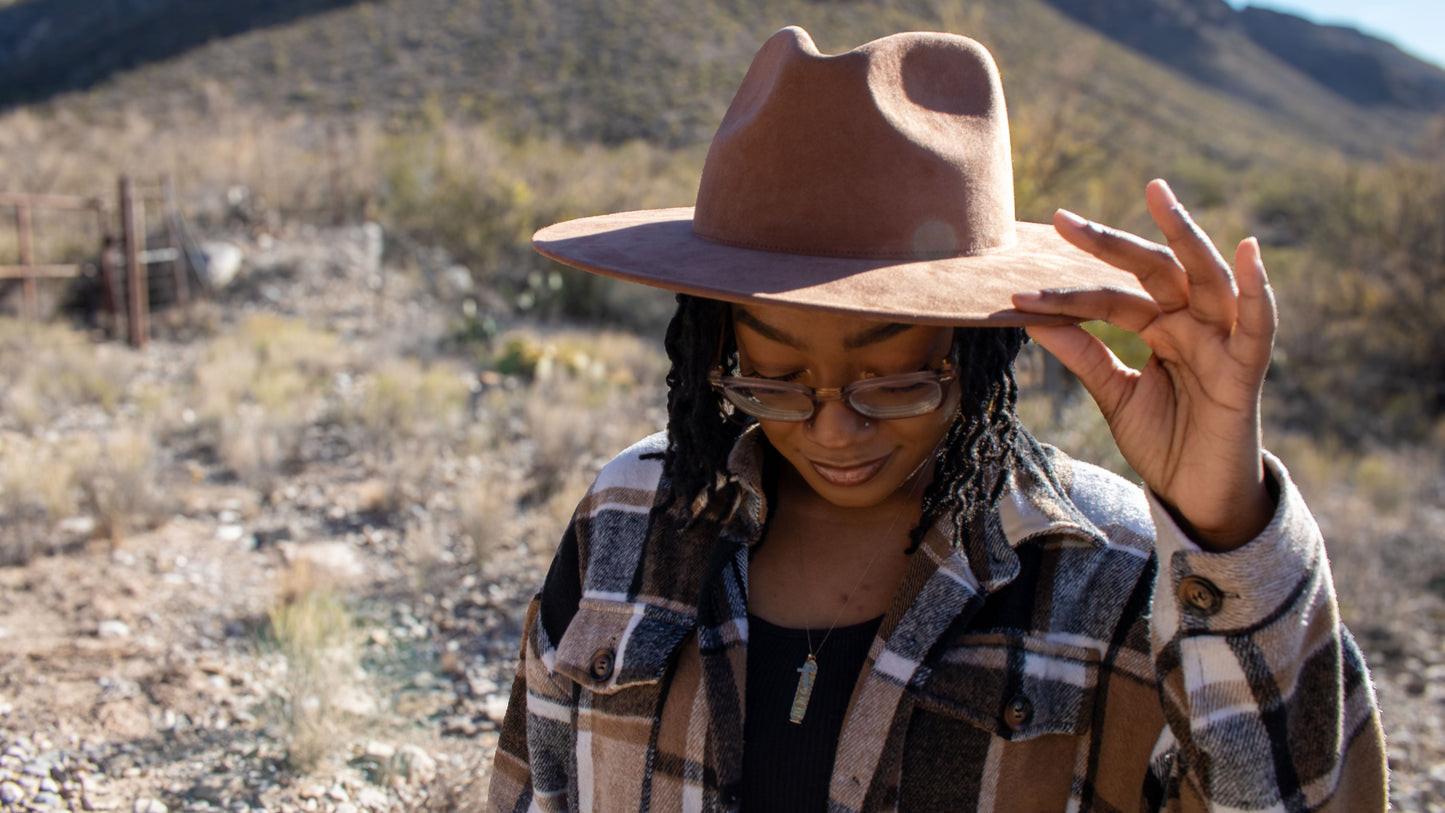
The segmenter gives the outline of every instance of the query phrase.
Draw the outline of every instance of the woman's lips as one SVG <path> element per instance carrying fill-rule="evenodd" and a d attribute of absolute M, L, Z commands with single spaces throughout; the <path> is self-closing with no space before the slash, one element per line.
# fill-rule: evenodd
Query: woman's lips
<path fill-rule="evenodd" d="M 809 459 L 809 463 L 817 474 L 825 481 L 832 485 L 840 487 L 850 487 L 862 485 L 872 479 L 884 466 L 892 455 L 890 454 L 868 462 L 853 464 L 832 464 Z"/>

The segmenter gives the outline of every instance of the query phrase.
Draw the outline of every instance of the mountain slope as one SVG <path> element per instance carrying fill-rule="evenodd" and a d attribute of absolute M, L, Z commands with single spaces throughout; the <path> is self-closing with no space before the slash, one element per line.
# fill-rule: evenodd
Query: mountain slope
<path fill-rule="evenodd" d="M 1223 0 L 1047 0 L 1064 13 L 1178 73 L 1252 105 L 1284 121 L 1298 131 L 1316 133 L 1355 153 L 1374 154 L 1383 149 L 1408 149 L 1426 121 L 1445 112 L 1445 71 L 1408 55 L 1387 43 L 1348 28 L 1318 25 L 1292 15 L 1251 7 L 1238 13 Z"/>
<path fill-rule="evenodd" d="M 1344 26 L 1319 25 L 1295 16 L 1252 6 L 1241 10 L 1238 19 L 1252 40 L 1274 55 L 1350 101 L 1366 107 L 1397 107 L 1429 113 L 1445 110 L 1445 72 L 1402 51 L 1392 44 Z"/>
<path fill-rule="evenodd" d="M 943 29 L 976 36 L 991 48 L 1001 65 L 1012 110 L 1055 121 L 1138 161 L 1186 151 L 1234 164 L 1294 157 L 1324 148 L 1371 156 L 1409 146 L 1429 115 L 1391 102 L 1365 105 L 1345 91 L 1335 92 L 1308 70 L 1309 56 L 1291 51 L 1296 68 L 1260 46 L 1224 0 L 1007 0 L 897 0 L 886 7 L 859 0 L 711 0 L 685 6 L 664 0 L 253 0 L 226 5 L 218 0 L 30 0 L 0 9 L 0 106 L 44 98 L 46 107 L 99 114 L 127 107 L 160 117 L 237 102 L 279 115 L 481 120 L 502 132 L 616 144 L 637 138 L 674 148 L 706 144 L 757 44 L 782 25 L 802 24 L 825 52 L 836 52 L 899 29 Z M 1393 87 L 1416 87 L 1415 96 L 1429 102 L 1432 74 L 1397 71 Z"/>
<path fill-rule="evenodd" d="M 0 7 L 0 108 L 40 101 L 59 93 L 92 87 L 110 75 L 185 53 L 212 40 L 227 38 L 254 29 L 284 24 L 329 8 L 353 4 L 358 0 L 185 0 L 31 0 Z"/>

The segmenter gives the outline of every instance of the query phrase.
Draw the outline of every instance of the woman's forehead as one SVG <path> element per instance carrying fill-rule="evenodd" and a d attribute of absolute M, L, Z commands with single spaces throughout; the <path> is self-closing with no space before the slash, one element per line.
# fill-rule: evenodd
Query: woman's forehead
<path fill-rule="evenodd" d="M 768 340 L 799 349 L 819 347 L 840 347 L 846 350 L 860 349 L 880 344 L 900 335 L 909 334 L 911 338 L 925 339 L 940 333 L 952 333 L 949 328 L 873 319 L 845 314 L 764 304 L 733 304 L 731 308 L 733 322 Z"/>

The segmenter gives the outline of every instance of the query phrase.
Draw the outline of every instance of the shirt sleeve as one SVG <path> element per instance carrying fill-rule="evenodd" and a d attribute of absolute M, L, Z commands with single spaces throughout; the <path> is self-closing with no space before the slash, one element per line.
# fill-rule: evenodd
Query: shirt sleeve
<path fill-rule="evenodd" d="M 1227 554 L 1206 552 L 1189 540 L 1154 496 L 1150 495 L 1160 565 L 1153 603 L 1152 646 L 1169 733 L 1151 764 L 1164 788 L 1164 807 L 1169 810 L 1369 811 L 1387 808 L 1387 771 L 1382 730 L 1374 692 L 1361 652 L 1342 624 L 1320 530 L 1280 461 L 1266 454 L 1266 470 L 1280 496 L 1274 517 L 1258 538 Z"/>
<path fill-rule="evenodd" d="M 576 695 L 572 684 L 549 668 L 558 638 L 576 612 L 580 596 L 578 521 L 575 516 L 564 534 L 541 592 L 529 603 L 517 669 L 494 760 L 488 805 L 493 813 L 521 813 L 532 810 L 567 810 Z"/>

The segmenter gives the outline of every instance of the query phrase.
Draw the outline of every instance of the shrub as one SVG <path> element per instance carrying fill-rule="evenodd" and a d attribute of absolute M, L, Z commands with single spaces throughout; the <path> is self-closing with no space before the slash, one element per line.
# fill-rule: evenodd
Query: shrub
<path fill-rule="evenodd" d="M 282 691 L 271 708 L 291 765 L 303 773 L 312 771 L 340 749 L 342 736 L 356 716 L 338 707 L 337 698 L 341 692 L 354 689 L 358 657 L 355 647 L 352 615 L 338 593 L 303 557 L 282 572 L 276 601 L 267 612 L 268 624 L 264 644 L 285 662 L 285 674 Z"/>

